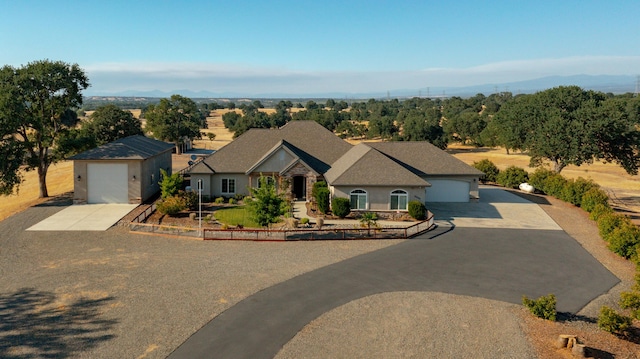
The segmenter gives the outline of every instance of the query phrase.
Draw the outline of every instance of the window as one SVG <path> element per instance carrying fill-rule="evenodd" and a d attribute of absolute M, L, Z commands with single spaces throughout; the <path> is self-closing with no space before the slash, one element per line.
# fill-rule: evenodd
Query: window
<path fill-rule="evenodd" d="M 351 209 L 354 210 L 366 210 L 367 208 L 367 192 L 363 190 L 359 189 L 350 192 L 350 197 Z"/>
<path fill-rule="evenodd" d="M 408 196 L 407 192 L 403 190 L 395 190 L 391 192 L 390 201 L 390 209 L 393 210 L 407 210 Z"/>
<path fill-rule="evenodd" d="M 222 178 L 224 179 L 222 179 L 221 193 L 226 194 L 235 194 L 235 179 Z"/>
<path fill-rule="evenodd" d="M 265 179 L 266 177 L 266 181 L 267 185 L 275 185 L 275 181 L 274 177 L 270 176 L 264 176 Z M 261 182 L 259 177 L 258 180 L 258 188 L 261 188 Z"/>

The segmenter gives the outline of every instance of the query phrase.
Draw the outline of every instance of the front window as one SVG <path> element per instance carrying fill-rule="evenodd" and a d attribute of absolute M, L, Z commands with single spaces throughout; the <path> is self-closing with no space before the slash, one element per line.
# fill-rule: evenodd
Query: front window
<path fill-rule="evenodd" d="M 395 190 L 391 192 L 390 200 L 390 204 L 391 210 L 407 210 L 408 196 L 407 192 L 403 190 Z"/>
<path fill-rule="evenodd" d="M 264 176 L 264 177 L 266 181 L 267 186 L 275 186 L 275 181 L 274 177 L 270 176 Z M 262 184 L 262 180 L 261 182 L 259 177 L 258 180 L 258 188 L 261 188 Z"/>
<path fill-rule="evenodd" d="M 351 209 L 356 210 L 366 210 L 367 208 L 367 192 L 363 190 L 359 189 L 350 192 L 350 195 Z"/>
<path fill-rule="evenodd" d="M 221 192 L 224 194 L 235 194 L 235 179 L 231 179 L 223 178 L 222 181 L 222 188 Z"/>

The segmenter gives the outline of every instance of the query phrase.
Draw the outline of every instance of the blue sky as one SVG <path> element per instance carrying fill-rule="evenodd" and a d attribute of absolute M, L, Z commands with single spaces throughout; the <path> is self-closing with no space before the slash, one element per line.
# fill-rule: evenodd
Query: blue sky
<path fill-rule="evenodd" d="M 86 94 L 109 94 L 129 90 L 145 91 L 158 90 L 169 92 L 182 89 L 220 93 L 235 93 L 247 96 L 266 93 L 309 94 L 329 92 L 354 93 L 447 86 L 464 86 L 518 81 L 556 75 L 640 75 L 640 49 L 638 45 L 640 0 L 565 1 L 375 1 L 300 1 L 66 1 L 4 0 L 0 17 L 0 65 L 19 66 L 38 59 L 61 60 L 78 64 L 86 70 L 92 85 Z"/>

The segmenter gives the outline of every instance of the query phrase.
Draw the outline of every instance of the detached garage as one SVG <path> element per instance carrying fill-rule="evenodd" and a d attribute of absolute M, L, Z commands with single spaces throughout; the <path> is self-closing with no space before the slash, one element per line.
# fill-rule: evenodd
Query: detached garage
<path fill-rule="evenodd" d="M 137 135 L 124 138 L 81 153 L 70 158 L 74 161 L 74 203 L 78 204 L 89 203 L 141 203 L 153 196 L 159 191 L 160 169 L 164 169 L 171 174 L 172 162 L 171 155 L 174 145 Z"/>

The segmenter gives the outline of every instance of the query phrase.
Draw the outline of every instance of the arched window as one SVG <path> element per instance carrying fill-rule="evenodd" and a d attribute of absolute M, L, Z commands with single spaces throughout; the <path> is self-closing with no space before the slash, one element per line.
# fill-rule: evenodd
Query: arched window
<path fill-rule="evenodd" d="M 363 190 L 359 189 L 357 189 L 350 192 L 350 196 L 351 208 L 353 210 L 367 210 L 367 192 Z"/>
<path fill-rule="evenodd" d="M 390 209 L 393 210 L 407 210 L 408 197 L 408 193 L 406 191 L 402 190 L 395 190 L 391 192 L 390 199 Z"/>

